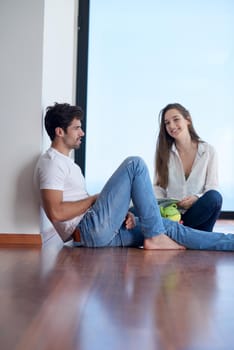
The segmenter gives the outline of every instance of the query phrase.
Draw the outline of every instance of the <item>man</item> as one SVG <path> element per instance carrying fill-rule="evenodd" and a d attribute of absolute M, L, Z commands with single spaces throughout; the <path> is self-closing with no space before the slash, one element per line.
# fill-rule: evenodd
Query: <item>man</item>
<path fill-rule="evenodd" d="M 89 195 L 86 190 L 85 181 L 80 168 L 69 156 L 71 150 L 79 148 L 84 134 L 82 127 L 83 110 L 79 107 L 66 104 L 56 104 L 47 108 L 45 119 L 45 127 L 52 143 L 48 151 L 40 157 L 35 170 L 35 178 L 40 190 L 41 202 L 47 216 L 64 242 L 73 239 L 76 245 L 88 247 L 119 246 L 142 246 L 146 249 L 183 249 L 187 248 L 194 249 L 221 250 L 234 250 L 234 236 L 217 233 L 205 232 L 192 229 L 172 221 L 161 218 L 146 165 L 140 157 L 128 157 L 115 172 L 106 184 L 100 194 Z M 131 199 L 134 205 L 137 216 L 128 211 Z"/>

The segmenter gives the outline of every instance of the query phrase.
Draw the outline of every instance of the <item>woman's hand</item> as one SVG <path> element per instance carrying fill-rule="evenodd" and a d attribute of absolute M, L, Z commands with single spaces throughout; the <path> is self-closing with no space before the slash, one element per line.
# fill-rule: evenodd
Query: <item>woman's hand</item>
<path fill-rule="evenodd" d="M 125 223 L 124 221 L 126 229 L 131 230 L 129 229 L 133 229 L 136 226 L 135 217 L 133 214 L 134 213 L 128 212 L 125 219 Z"/>
<path fill-rule="evenodd" d="M 188 209 L 198 200 L 198 197 L 194 195 L 190 196 L 184 198 L 180 201 L 177 203 L 178 207 L 182 208 L 187 210 Z"/>

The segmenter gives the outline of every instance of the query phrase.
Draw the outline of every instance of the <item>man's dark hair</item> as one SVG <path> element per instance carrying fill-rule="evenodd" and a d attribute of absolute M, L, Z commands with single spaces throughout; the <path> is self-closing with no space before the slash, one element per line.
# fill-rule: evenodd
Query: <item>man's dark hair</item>
<path fill-rule="evenodd" d="M 54 140 L 55 136 L 55 129 L 58 127 L 62 128 L 65 132 L 67 131 L 67 127 L 72 123 L 73 119 L 83 120 L 83 112 L 82 108 L 78 106 L 74 106 L 67 103 L 55 103 L 54 106 L 48 106 L 46 110 L 45 121 L 45 128 L 52 142 Z"/>

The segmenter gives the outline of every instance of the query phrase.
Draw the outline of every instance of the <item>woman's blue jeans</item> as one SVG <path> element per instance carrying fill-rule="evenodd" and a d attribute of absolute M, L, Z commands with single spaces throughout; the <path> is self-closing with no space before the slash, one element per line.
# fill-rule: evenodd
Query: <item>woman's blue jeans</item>
<path fill-rule="evenodd" d="M 162 219 L 160 214 L 158 205 L 153 190 L 147 167 L 142 159 L 138 157 L 128 157 L 120 166 L 107 182 L 94 205 L 85 214 L 78 226 L 81 232 L 81 245 L 88 247 L 123 246 L 137 247 L 143 245 L 145 238 L 149 238 L 163 233 L 167 235 L 172 239 L 190 249 L 217 250 L 234 250 L 234 235 L 229 234 L 206 232 L 196 230 L 166 219 Z M 124 225 L 124 221 L 129 208 L 129 206 L 131 199 L 137 213 L 136 222 L 136 226 L 131 230 L 127 230 Z"/>
<path fill-rule="evenodd" d="M 221 210 L 222 204 L 222 196 L 218 191 L 214 190 L 209 190 L 192 205 L 192 207 L 187 210 L 182 216 L 182 220 L 185 226 L 188 226 L 199 230 L 208 231 L 212 231 L 216 221 L 219 216 Z"/>

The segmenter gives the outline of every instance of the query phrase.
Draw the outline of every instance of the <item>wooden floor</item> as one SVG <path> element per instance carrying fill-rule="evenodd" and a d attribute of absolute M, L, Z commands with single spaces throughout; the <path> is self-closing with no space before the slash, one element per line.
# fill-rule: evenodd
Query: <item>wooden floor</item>
<path fill-rule="evenodd" d="M 114 248 L 92 249 L 63 246 L 59 240 L 54 238 L 44 248 L 0 247 L 0 350 L 71 350 L 75 349 L 86 350 L 123 350 L 127 349 L 166 350 L 230 350 L 234 348 L 234 253 L 197 251 L 145 251 L 141 249 Z M 234 225 L 227 227 L 227 223 L 220 221 L 216 227 L 233 231 Z"/>

